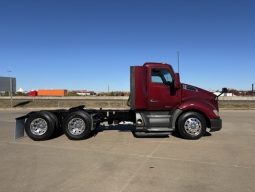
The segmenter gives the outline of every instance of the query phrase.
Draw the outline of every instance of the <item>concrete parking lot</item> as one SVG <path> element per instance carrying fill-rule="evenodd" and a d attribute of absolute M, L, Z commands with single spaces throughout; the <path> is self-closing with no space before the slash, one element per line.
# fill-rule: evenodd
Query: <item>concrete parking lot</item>
<path fill-rule="evenodd" d="M 1 110 L 0 115 L 0 192 L 15 191 L 22 192 L 62 191 L 115 192 L 164 192 L 175 191 L 188 192 L 192 191 L 199 192 L 211 191 L 220 192 L 255 192 L 255 111 L 222 111 L 223 127 L 222 131 L 209 134 L 198 141 L 190 141 L 171 136 L 167 138 L 135 138 L 129 131 L 104 130 L 88 140 L 78 141 L 70 141 L 63 135 L 48 141 L 38 142 L 25 138 L 15 141 L 14 137 L 15 117 L 22 115 L 28 111 L 19 111 Z"/>

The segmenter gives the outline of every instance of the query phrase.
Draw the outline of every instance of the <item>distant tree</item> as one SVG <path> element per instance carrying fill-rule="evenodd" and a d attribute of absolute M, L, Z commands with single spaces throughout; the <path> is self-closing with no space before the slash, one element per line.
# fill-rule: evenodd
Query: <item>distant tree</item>
<path fill-rule="evenodd" d="M 76 92 L 72 91 L 69 91 L 67 95 L 68 96 L 79 96 Z"/>
<path fill-rule="evenodd" d="M 235 89 L 228 89 L 228 92 L 234 94 L 232 95 L 240 96 L 240 91 L 239 91 Z"/>
<path fill-rule="evenodd" d="M 119 91 L 113 91 L 109 92 L 101 92 L 96 95 L 98 96 L 129 96 L 130 93 L 129 92 Z"/>

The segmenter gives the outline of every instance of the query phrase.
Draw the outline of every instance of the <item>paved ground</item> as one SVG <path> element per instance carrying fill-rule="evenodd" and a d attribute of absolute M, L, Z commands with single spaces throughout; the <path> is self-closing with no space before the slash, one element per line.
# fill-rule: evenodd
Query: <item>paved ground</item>
<path fill-rule="evenodd" d="M 223 125 L 223 130 L 212 134 L 197 141 L 189 141 L 171 136 L 167 138 L 136 138 L 129 132 L 113 130 L 101 132 L 91 139 L 82 141 L 70 141 L 63 135 L 52 140 L 40 142 L 35 142 L 27 138 L 16 141 L 13 140 L 14 118 L 25 112 L 0 111 L 0 191 L 13 192 L 60 191 L 113 192 L 167 192 L 171 191 L 190 192 L 206 192 L 210 191 L 221 192 L 255 192 L 255 111 L 222 111 Z"/>

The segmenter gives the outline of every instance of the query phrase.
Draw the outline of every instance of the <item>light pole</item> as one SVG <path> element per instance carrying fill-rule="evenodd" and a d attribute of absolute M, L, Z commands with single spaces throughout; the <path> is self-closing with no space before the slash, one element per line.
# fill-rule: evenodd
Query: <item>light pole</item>
<path fill-rule="evenodd" d="M 252 83 L 252 96 L 254 96 L 254 83 Z"/>
<path fill-rule="evenodd" d="M 12 87 L 12 81 L 11 72 L 13 71 L 9 70 L 6 72 L 10 73 L 10 78 L 9 76 L 10 82 L 10 93 L 9 91 L 10 95 L 10 103 L 12 109 L 13 104 L 12 91 L 13 91 L 12 89 L 13 85 Z"/>

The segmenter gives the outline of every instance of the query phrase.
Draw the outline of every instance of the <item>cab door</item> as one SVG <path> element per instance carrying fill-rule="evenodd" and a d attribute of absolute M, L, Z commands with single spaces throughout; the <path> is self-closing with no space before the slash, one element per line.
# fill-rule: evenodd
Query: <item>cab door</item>
<path fill-rule="evenodd" d="M 175 109 L 178 105 L 180 101 L 180 91 L 175 89 L 174 88 L 174 76 L 170 71 L 168 68 L 151 68 L 148 75 L 149 75 L 147 83 L 148 83 L 148 110 L 170 110 Z"/>

